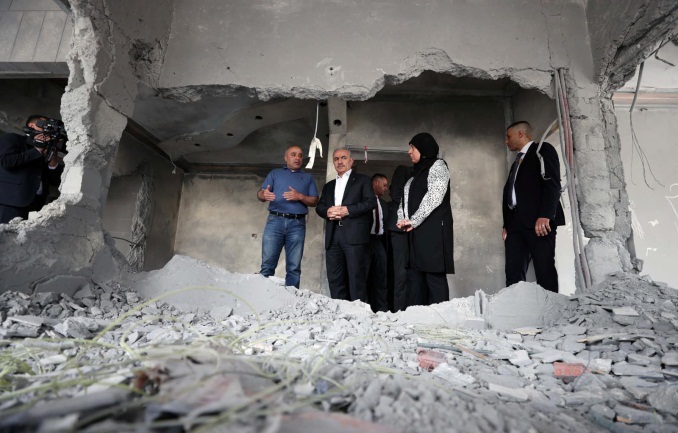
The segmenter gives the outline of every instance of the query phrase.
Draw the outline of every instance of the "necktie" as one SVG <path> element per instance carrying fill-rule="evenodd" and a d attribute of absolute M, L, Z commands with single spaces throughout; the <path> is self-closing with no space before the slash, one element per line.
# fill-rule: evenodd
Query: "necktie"
<path fill-rule="evenodd" d="M 507 189 L 506 202 L 511 209 L 515 208 L 515 204 L 513 201 L 513 194 L 515 181 L 518 167 L 519 167 L 520 163 L 523 153 L 519 152 L 516 156 L 514 163 L 512 165 L 509 177 L 509 188 Z"/>
<path fill-rule="evenodd" d="M 376 196 L 377 200 L 377 205 L 375 208 L 375 235 L 379 235 L 380 229 L 380 222 L 379 203 L 378 199 L 379 200 L 378 196 Z"/>

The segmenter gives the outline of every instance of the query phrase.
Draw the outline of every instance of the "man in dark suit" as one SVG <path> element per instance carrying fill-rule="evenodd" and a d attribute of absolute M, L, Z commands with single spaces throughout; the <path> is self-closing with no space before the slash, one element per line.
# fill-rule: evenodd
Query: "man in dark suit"
<path fill-rule="evenodd" d="M 32 145 L 25 136 L 12 133 L 0 135 L 0 223 L 7 223 L 15 217 L 27 218 L 30 211 L 39 211 L 46 201 L 49 185 L 58 185 L 63 167 L 59 162 L 57 152 L 49 161 L 45 161 L 46 146 L 40 147 Z M 35 115 L 28 118 L 26 126 L 37 132 L 42 132 L 42 128 L 37 126 L 37 122 L 46 118 L 45 116 Z M 34 142 L 43 144 L 51 138 L 42 134 L 37 134 Z"/>
<path fill-rule="evenodd" d="M 369 251 L 371 214 L 376 205 L 376 201 L 369 177 L 353 172 L 351 168 L 353 161 L 349 149 L 339 148 L 333 152 L 333 162 L 337 175 L 336 179 L 329 182 L 324 186 L 315 212 L 326 220 L 325 233 L 326 264 L 329 287 L 332 298 L 338 299 L 367 301 L 366 281 L 367 277 L 367 263 Z"/>
<path fill-rule="evenodd" d="M 508 286 L 525 279 L 530 260 L 532 259 L 538 284 L 548 291 L 558 292 L 558 276 L 555 264 L 556 227 L 565 224 L 564 214 L 560 201 L 560 168 L 558 154 L 551 144 L 543 142 L 539 150 L 539 143 L 532 142 L 532 128 L 527 121 L 514 122 L 507 129 L 505 142 L 510 151 L 519 151 L 513 164 L 504 188 L 503 201 L 503 228 L 502 235 L 505 245 L 505 262 L 506 284 Z"/>
<path fill-rule="evenodd" d="M 388 180 L 384 174 L 376 173 L 371 178 L 371 182 L 377 204 L 371 215 L 370 244 L 370 253 L 368 271 L 368 299 L 373 311 L 389 311 L 388 301 L 387 278 L 387 240 L 388 228 L 385 226 L 388 218 L 389 208 L 389 204 L 382 198 L 388 188 Z"/>

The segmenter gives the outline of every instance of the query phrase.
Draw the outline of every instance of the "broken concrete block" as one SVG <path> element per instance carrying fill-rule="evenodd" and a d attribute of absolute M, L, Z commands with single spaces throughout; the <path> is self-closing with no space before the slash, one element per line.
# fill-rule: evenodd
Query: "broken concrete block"
<path fill-rule="evenodd" d="M 532 364 L 533 361 L 530 358 L 526 350 L 518 350 L 514 351 L 509 359 L 509 362 L 514 365 L 521 366 L 526 366 Z"/>
<path fill-rule="evenodd" d="M 38 303 L 42 307 L 46 306 L 53 303 L 58 302 L 59 298 L 59 295 L 53 292 L 44 292 L 40 293 L 33 294 L 34 301 Z"/>
<path fill-rule="evenodd" d="M 624 389 L 631 393 L 635 399 L 639 400 L 643 400 L 648 394 L 656 389 L 659 385 L 656 383 L 647 381 L 635 376 L 625 376 L 627 377 L 622 377 L 620 381 Z"/>
<path fill-rule="evenodd" d="M 501 290 L 489 301 L 483 316 L 492 329 L 508 330 L 523 327 L 538 327 L 549 326 L 555 323 L 573 307 L 566 296 L 547 291 L 536 284 L 527 282 L 520 282 Z"/>
<path fill-rule="evenodd" d="M 613 420 L 616 414 L 615 414 L 614 410 L 610 409 L 609 407 L 602 404 L 595 404 L 590 408 L 590 412 L 595 414 L 606 419 Z"/>
<path fill-rule="evenodd" d="M 678 366 L 678 352 L 666 352 L 662 358 L 661 359 L 661 363 L 667 367 L 671 367 Z"/>
<path fill-rule="evenodd" d="M 90 282 L 87 278 L 80 276 L 60 275 L 51 278 L 44 282 L 37 284 L 34 291 L 34 294 L 45 292 L 54 292 L 60 294 L 66 294 L 71 297 L 82 288 L 90 284 Z"/>
<path fill-rule="evenodd" d="M 628 424 L 646 424 L 655 423 L 659 424 L 663 422 L 662 416 L 651 411 L 645 411 L 618 404 L 614 409 L 617 415 L 615 420 Z"/>
<path fill-rule="evenodd" d="M 617 307 L 612 309 L 612 311 L 614 315 L 625 316 L 631 316 L 636 317 L 640 315 L 635 309 L 635 308 L 629 306 L 626 306 L 622 307 Z"/>
<path fill-rule="evenodd" d="M 67 357 L 61 354 L 55 354 L 57 355 L 53 355 L 42 358 L 39 360 L 40 364 L 45 365 L 43 366 L 54 365 L 58 365 L 63 363 L 67 361 Z"/>
<path fill-rule="evenodd" d="M 74 294 L 72 295 L 73 299 L 78 300 L 80 300 L 84 298 L 91 298 L 95 297 L 94 293 L 92 291 L 91 284 L 88 283 Z"/>
<path fill-rule="evenodd" d="M 674 415 L 678 413 L 678 387 L 673 384 L 665 384 L 659 385 L 656 390 L 652 391 L 647 398 L 648 403 L 652 405 L 657 410 Z"/>
<path fill-rule="evenodd" d="M 487 324 L 485 320 L 485 319 L 478 317 L 474 317 L 472 318 L 467 318 L 464 322 L 463 326 L 468 329 L 481 330 L 487 329 Z"/>
<path fill-rule="evenodd" d="M 664 377 L 662 373 L 660 372 L 658 367 L 646 366 L 642 366 L 634 365 L 623 362 L 619 363 L 615 363 L 612 367 L 612 371 L 615 375 L 622 376 L 638 376 L 647 379 L 649 378 L 659 380 L 663 380 Z"/>
<path fill-rule="evenodd" d="M 447 363 L 440 363 L 437 367 L 433 369 L 432 374 L 445 380 L 456 386 L 466 386 L 472 384 L 477 380 L 473 376 L 466 374 L 462 373 L 457 367 L 451 366 Z"/>
<path fill-rule="evenodd" d="M 507 387 L 494 383 L 488 383 L 488 389 L 497 393 L 504 395 L 509 396 L 522 401 L 526 401 L 529 399 L 529 395 L 524 389 L 520 388 L 515 388 Z"/>
<path fill-rule="evenodd" d="M 604 402 L 607 398 L 601 394 L 593 393 L 587 391 L 580 391 L 576 392 L 570 393 L 563 395 L 563 400 L 564 398 L 566 404 L 575 406 L 582 405 L 590 406 Z"/>
<path fill-rule="evenodd" d="M 8 316 L 7 320 L 14 323 L 18 323 L 26 326 L 30 326 L 38 328 L 43 325 L 44 319 L 37 316 L 24 315 L 22 316 Z"/>
<path fill-rule="evenodd" d="M 607 374 L 611 371 L 612 364 L 612 360 L 599 358 L 595 358 L 591 360 L 589 367 L 590 370 L 595 372 Z"/>
<path fill-rule="evenodd" d="M 564 351 L 575 352 L 583 351 L 586 347 L 586 345 L 577 341 L 581 338 L 576 335 L 567 335 L 563 340 L 559 348 Z"/>
<path fill-rule="evenodd" d="M 66 337 L 86 339 L 90 339 L 93 335 L 85 324 L 80 321 L 74 320 L 78 318 L 68 318 L 63 322 L 52 327 L 57 332 Z"/>

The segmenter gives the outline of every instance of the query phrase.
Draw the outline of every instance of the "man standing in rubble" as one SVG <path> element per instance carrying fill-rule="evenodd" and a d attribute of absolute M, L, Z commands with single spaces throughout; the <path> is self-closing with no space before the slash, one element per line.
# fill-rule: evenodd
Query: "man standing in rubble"
<path fill-rule="evenodd" d="M 41 115 L 33 115 L 26 120 L 26 127 L 38 133 L 33 140 L 36 145 L 31 144 L 26 136 L 13 133 L 3 134 L 0 138 L 0 223 L 7 223 L 17 216 L 27 220 L 29 211 L 39 211 L 46 202 L 50 184 L 56 186 L 60 183 L 60 177 L 64 167 L 59 162 L 59 155 L 55 152 L 49 161 L 44 160 L 47 150 L 46 146 L 40 147 L 36 144 L 45 144 L 51 140 L 50 136 L 39 133 L 43 131 L 41 127 L 37 126 L 37 122 L 47 118 Z"/>
<path fill-rule="evenodd" d="M 502 236 L 505 246 L 505 264 L 506 286 L 525 280 L 530 260 L 533 261 L 537 282 L 543 289 L 558 293 L 558 277 L 555 262 L 556 227 L 565 224 L 564 214 L 560 201 L 560 168 L 558 154 L 552 145 L 544 142 L 540 145 L 532 140 L 533 129 L 527 121 L 518 121 L 507 127 L 505 143 L 510 151 L 519 151 L 509 173 L 504 189 L 503 200 L 503 225 Z"/>
<path fill-rule="evenodd" d="M 332 298 L 352 301 L 359 300 L 367 303 L 367 264 L 369 253 L 371 218 L 372 212 L 376 205 L 376 199 L 369 177 L 352 170 L 353 159 L 348 148 L 338 148 L 333 153 L 333 164 L 338 176 L 324 186 L 316 211 L 318 215 L 326 220 L 325 231 L 326 266 L 329 288 Z"/>
<path fill-rule="evenodd" d="M 257 198 L 262 202 L 269 202 L 269 213 L 262 241 L 262 261 L 260 274 L 266 277 L 274 275 L 282 249 L 285 248 L 286 274 L 285 285 L 299 288 L 307 219 L 309 206 L 314 207 L 318 202 L 318 194 L 313 176 L 301 170 L 303 155 L 302 149 L 297 145 L 287 147 L 284 158 L 287 166 L 272 170 L 266 178 L 257 194 Z"/>
<path fill-rule="evenodd" d="M 372 221 L 370 233 L 370 250 L 368 272 L 368 299 L 373 311 L 388 311 L 389 307 L 388 303 L 387 274 L 387 236 L 388 230 L 385 224 L 388 218 L 388 213 L 389 209 L 388 204 L 383 197 L 388 188 L 388 180 L 384 174 L 376 173 L 371 178 L 372 186 L 376 200 L 376 206 L 372 212 Z"/>

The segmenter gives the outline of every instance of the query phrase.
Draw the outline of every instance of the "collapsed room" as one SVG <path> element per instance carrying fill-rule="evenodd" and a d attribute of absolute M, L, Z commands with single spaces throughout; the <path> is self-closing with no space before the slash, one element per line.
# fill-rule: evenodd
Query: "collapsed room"
<path fill-rule="evenodd" d="M 0 432 L 118 431 L 329 432 L 548 431 L 678 432 L 678 273 L 678 199 L 673 144 L 678 133 L 678 4 L 673 0 L 580 0 L 365 2 L 326 0 L 144 0 L 0 0 L 0 132 L 25 135 L 26 118 L 37 113 L 63 125 L 59 185 L 42 192 L 48 202 L 39 210 L 0 226 Z M 397 310 L 376 312 L 366 302 L 331 299 L 326 265 L 325 220 L 308 208 L 300 288 L 285 285 L 286 261 L 284 252 L 272 277 L 259 275 L 268 207 L 256 197 L 268 173 L 285 165 L 286 149 L 293 144 L 303 150 L 303 172 L 310 174 L 319 191 L 338 176 L 332 159 L 335 150 L 350 149 L 354 171 L 369 176 L 411 165 L 408 139 L 422 131 L 431 132 L 449 172 L 449 202 L 454 220 L 454 274 L 448 275 L 449 301 Z M 565 225 L 558 229 L 555 256 L 560 293 L 543 290 L 531 268 L 525 281 L 506 286 L 501 193 L 515 157 L 505 145 L 507 127 L 520 119 L 531 122 L 535 142 L 551 142 L 559 155 Z M 0 179 L 6 192 L 12 182 Z"/>

